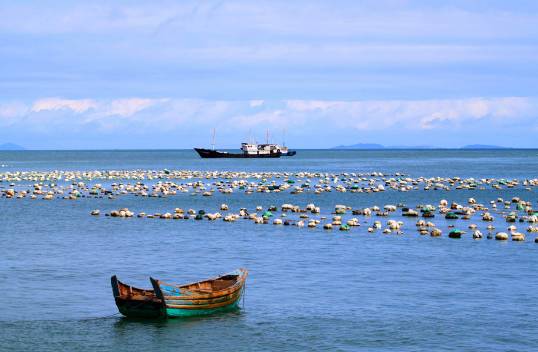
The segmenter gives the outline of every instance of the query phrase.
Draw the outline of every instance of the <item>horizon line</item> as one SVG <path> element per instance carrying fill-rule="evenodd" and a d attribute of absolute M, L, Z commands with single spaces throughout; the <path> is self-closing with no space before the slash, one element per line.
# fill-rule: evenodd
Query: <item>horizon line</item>
<path fill-rule="evenodd" d="M 314 151 L 318 150 L 347 151 L 365 151 L 410 150 L 462 150 L 466 151 L 481 150 L 538 150 L 538 147 L 486 147 L 482 148 L 478 147 L 474 148 L 458 147 L 390 147 L 368 148 L 331 147 L 325 148 L 293 148 L 293 150 L 301 150 L 306 151 L 310 150 Z M 0 152 L 25 152 L 48 151 L 194 151 L 194 148 L 97 148 L 95 149 L 83 148 L 47 149 L 29 149 L 26 148 L 22 149 L 0 149 Z M 218 148 L 221 150 L 236 150 L 239 148 Z"/>

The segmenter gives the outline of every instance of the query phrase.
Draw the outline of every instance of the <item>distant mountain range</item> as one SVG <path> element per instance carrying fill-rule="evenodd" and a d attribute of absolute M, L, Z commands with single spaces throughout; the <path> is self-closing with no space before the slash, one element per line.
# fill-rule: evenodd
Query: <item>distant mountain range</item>
<path fill-rule="evenodd" d="M 0 144 L 0 150 L 10 151 L 21 150 L 25 150 L 25 148 L 19 145 L 12 143 L 3 143 L 5 144 Z"/>
<path fill-rule="evenodd" d="M 458 148 L 444 148 L 433 146 L 385 146 L 380 144 L 368 143 L 357 143 L 359 144 L 347 145 L 342 145 L 331 148 L 332 149 L 356 149 L 369 150 L 392 149 L 511 149 L 506 147 L 493 145 L 488 145 L 478 144 L 468 145 Z"/>
<path fill-rule="evenodd" d="M 470 150 L 491 149 L 489 150 L 498 149 L 514 149 L 506 147 L 494 145 L 476 144 L 468 145 L 458 148 L 447 148 L 432 146 L 425 145 L 413 146 L 386 146 L 381 144 L 371 143 L 359 143 L 351 145 L 340 145 L 329 149 L 342 150 L 362 150 L 405 149 L 459 149 Z M 11 143 L 0 144 L 0 151 L 20 151 L 27 149 L 17 144 Z"/>
<path fill-rule="evenodd" d="M 472 145 L 467 145 L 462 147 L 461 149 L 512 149 L 512 148 L 500 146 L 492 145 L 474 144 Z"/>

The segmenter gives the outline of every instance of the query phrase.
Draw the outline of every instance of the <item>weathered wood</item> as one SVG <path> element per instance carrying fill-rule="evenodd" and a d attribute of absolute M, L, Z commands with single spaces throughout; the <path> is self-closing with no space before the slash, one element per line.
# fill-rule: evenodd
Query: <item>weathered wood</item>
<path fill-rule="evenodd" d="M 201 300 L 191 300 L 193 299 L 185 300 L 178 298 L 166 299 L 165 301 L 167 306 L 170 305 L 187 305 L 191 306 L 198 305 L 204 305 L 223 302 L 232 300 L 241 295 L 242 291 L 238 290 L 228 295 L 219 297 Z M 176 297 L 178 296 L 173 296 Z"/>
<path fill-rule="evenodd" d="M 232 288 L 214 293 L 213 294 L 199 295 L 191 294 L 192 291 L 183 291 L 181 295 L 168 295 L 162 297 L 166 300 L 171 299 L 194 300 L 199 300 L 210 299 L 228 295 L 233 293 L 240 289 L 243 286 L 242 283 L 238 283 Z"/>
<path fill-rule="evenodd" d="M 218 303 L 203 305 L 174 305 L 166 304 L 167 308 L 182 309 L 193 310 L 212 309 L 225 306 L 232 304 L 238 300 L 240 296 L 238 296 L 234 298 L 234 299 Z"/>

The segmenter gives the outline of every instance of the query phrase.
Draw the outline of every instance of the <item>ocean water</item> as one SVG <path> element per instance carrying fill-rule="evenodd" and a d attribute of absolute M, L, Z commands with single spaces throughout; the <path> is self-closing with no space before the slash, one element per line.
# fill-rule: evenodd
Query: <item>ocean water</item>
<path fill-rule="evenodd" d="M 437 204 L 441 198 L 465 204 L 470 196 L 483 204 L 499 198 L 519 197 L 537 204 L 536 190 L 500 189 L 363 193 L 256 193 L 249 195 L 239 192 L 204 197 L 181 194 L 164 198 L 145 198 L 127 195 L 115 199 L 41 200 L 0 198 L 0 289 L 3 298 L 0 313 L 0 351 L 58 351 L 208 350 L 239 351 L 261 350 L 400 351 L 532 351 L 538 347 L 538 245 L 530 233 L 525 242 L 473 240 L 469 233 L 459 240 L 447 238 L 449 221 L 437 215 L 433 221 L 445 232 L 441 238 L 418 235 L 413 219 L 390 217 L 405 222 L 403 236 L 366 233 L 375 217 L 348 232 L 254 224 L 249 221 L 221 222 L 98 217 L 88 215 L 93 208 L 105 212 L 125 207 L 137 212 L 167 212 L 177 207 L 217 211 L 221 203 L 227 203 L 232 210 L 290 203 L 303 206 L 313 201 L 328 216 L 336 203 L 357 207 L 402 203 L 411 206 L 428 203 Z M 74 170 L 177 169 L 194 170 L 364 172 L 404 173 L 412 177 L 426 176 L 525 179 L 538 177 L 538 150 L 463 151 L 459 150 L 399 150 L 367 151 L 300 150 L 296 157 L 273 160 L 202 160 L 192 151 L 163 151 L 48 151 L 0 152 L 0 173 L 35 170 Z M 123 282 L 149 288 L 149 276 L 173 282 L 190 282 L 243 266 L 250 271 L 242 310 L 209 317 L 160 321 L 129 320 L 118 316 L 110 288 L 110 276 L 116 273 Z M 498 215 L 493 225 L 505 231 L 508 224 Z M 464 229 L 471 222 L 458 220 L 455 224 Z M 485 223 L 473 220 L 486 235 Z M 514 224 L 523 231 L 527 224 Z M 0 191 L 10 186 L 0 182 Z M 32 185 L 21 181 L 21 187 Z"/>

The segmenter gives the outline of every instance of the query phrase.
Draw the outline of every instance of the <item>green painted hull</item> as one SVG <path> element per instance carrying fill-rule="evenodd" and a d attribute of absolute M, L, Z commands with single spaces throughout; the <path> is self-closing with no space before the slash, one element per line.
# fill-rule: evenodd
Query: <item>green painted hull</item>
<path fill-rule="evenodd" d="M 181 317 L 185 317 L 202 316 L 231 311 L 239 309 L 239 299 L 237 301 L 229 305 L 212 309 L 200 309 L 194 310 L 188 309 L 166 308 L 166 313 L 168 318 Z"/>

